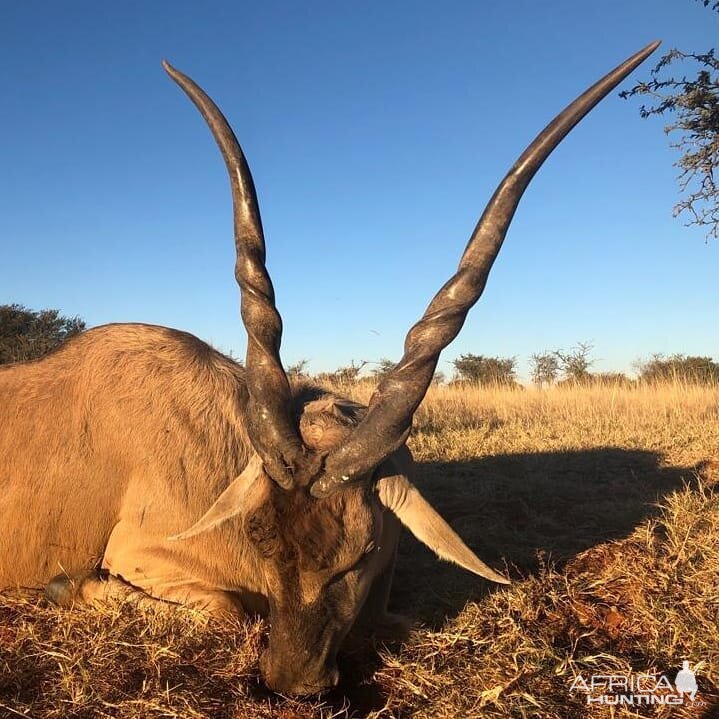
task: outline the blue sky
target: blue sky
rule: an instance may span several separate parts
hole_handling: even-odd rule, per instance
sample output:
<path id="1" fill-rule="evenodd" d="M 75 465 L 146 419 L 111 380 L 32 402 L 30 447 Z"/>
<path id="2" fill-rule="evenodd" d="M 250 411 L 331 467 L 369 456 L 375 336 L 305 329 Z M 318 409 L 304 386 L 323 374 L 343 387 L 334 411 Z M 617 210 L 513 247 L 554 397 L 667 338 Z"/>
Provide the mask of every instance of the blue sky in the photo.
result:
<path id="1" fill-rule="evenodd" d="M 258 186 L 268 248 L 268 262 L 284 321 L 283 358 L 287 364 L 308 357 L 315 372 L 357 360 L 399 359 L 405 333 L 455 267 L 468 236 L 498 181 L 527 143 L 568 101 L 630 54 L 657 37 L 665 48 L 706 49 L 717 43 L 719 17 L 690 0 L 606 0 L 602 2 L 408 2 L 4 3 L 0 13 L 0 303 L 17 302 L 34 308 L 55 307 L 94 324 L 140 320 L 184 329 L 242 357 L 245 334 L 239 319 L 229 192 L 223 163 L 198 113 L 160 68 L 163 56 L 200 83 L 224 110 L 246 151 Z M 592 341 L 600 370 L 628 370 L 635 358 L 655 352 L 719 355 L 716 315 L 719 304 L 719 245 L 670 215 L 677 196 L 674 159 L 659 121 L 641 121 L 637 102 L 622 101 L 614 92 L 575 129 L 542 168 L 525 195 L 486 290 L 457 340 L 442 354 L 441 369 L 462 352 L 519 356 L 522 373 L 531 352 Z M 631 79 L 648 77 L 647 63 Z"/>

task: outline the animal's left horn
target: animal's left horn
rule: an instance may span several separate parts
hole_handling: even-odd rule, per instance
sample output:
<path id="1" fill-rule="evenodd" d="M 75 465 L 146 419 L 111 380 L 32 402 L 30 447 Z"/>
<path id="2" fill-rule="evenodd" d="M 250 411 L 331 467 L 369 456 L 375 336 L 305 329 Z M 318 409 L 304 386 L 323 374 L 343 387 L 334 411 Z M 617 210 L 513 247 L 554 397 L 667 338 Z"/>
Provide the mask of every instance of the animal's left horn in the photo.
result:
<path id="1" fill-rule="evenodd" d="M 423 398 L 432 379 L 440 353 L 458 334 L 470 309 L 482 294 L 490 271 L 524 191 L 543 162 L 566 135 L 588 112 L 656 49 L 660 44 L 657 40 L 633 55 L 577 98 L 544 129 L 521 155 L 492 196 L 473 233 L 461 259 L 456 273 L 436 294 L 422 317 L 410 330 L 405 340 L 404 355 L 398 364 L 379 385 L 371 398 L 367 414 L 348 439 L 327 458 L 324 476 L 311 487 L 315 496 L 324 496 L 346 483 L 364 477 L 386 457 L 403 444 L 409 434 L 413 415 Z"/>
<path id="2" fill-rule="evenodd" d="M 242 150 L 230 126 L 217 106 L 193 80 L 163 61 L 164 69 L 194 103 L 207 123 L 222 154 L 230 177 L 233 203 L 235 240 L 237 257 L 235 274 L 241 289 L 241 314 L 248 336 L 246 360 L 246 380 L 250 400 L 248 410 L 248 433 L 255 449 L 261 455 L 267 474 L 283 488 L 293 487 L 293 469 L 304 450 L 293 415 L 289 384 L 279 357 L 282 328 L 281 318 L 276 308 L 273 286 L 265 265 L 265 245 L 258 203 L 253 180 Z"/>

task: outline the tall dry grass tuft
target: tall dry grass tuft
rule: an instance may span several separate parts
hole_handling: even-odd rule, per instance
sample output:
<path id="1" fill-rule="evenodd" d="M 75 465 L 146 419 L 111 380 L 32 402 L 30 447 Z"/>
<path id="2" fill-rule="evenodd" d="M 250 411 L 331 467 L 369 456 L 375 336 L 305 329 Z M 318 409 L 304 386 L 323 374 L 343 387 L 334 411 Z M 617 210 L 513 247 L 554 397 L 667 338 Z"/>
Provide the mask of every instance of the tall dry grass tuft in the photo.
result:
<path id="1" fill-rule="evenodd" d="M 543 388 L 499 385 L 489 386 L 459 384 L 431 386 L 415 417 L 411 446 L 416 456 L 423 460 L 453 459 L 519 452 L 577 449 L 592 447 L 611 446 L 657 451 L 663 454 L 671 451 L 672 461 L 682 461 L 681 448 L 687 448 L 685 458 L 690 462 L 700 446 L 716 455 L 719 418 L 719 384 L 705 385 L 676 380 L 656 383 L 621 383 L 569 384 Z M 335 388 L 360 402 L 368 402 L 375 385 L 370 380 Z"/>
<path id="2" fill-rule="evenodd" d="M 719 496 L 713 489 L 719 482 L 719 389 L 672 381 L 661 385 L 566 386 L 548 389 L 433 387 L 419 410 L 410 444 L 417 460 L 417 484 L 481 557 L 513 576 L 513 586 L 499 589 L 437 560 L 409 536 L 402 539 L 391 608 L 411 615 L 416 626 L 405 645 L 386 647 L 366 637 L 352 635 L 340 659 L 345 678 L 339 690 L 307 702 L 274 696 L 261 687 L 257 663 L 267 628 L 260 620 L 218 622 L 184 609 L 151 611 L 120 605 L 64 611 L 47 605 L 36 591 L 0 593 L 0 717 L 155 717 L 178 718 L 433 717 L 626 717 L 649 716 L 710 717 L 719 715 Z M 690 660 L 699 680 L 698 703 L 681 709 L 587 705 L 585 695 L 568 690 L 577 674 L 643 672 L 676 673 L 684 659 Z M 364 382 L 344 390 L 366 402 L 373 386 Z"/>
<path id="3" fill-rule="evenodd" d="M 668 382 L 659 384 L 566 385 L 544 389 L 496 386 L 463 388 L 453 386 L 432 388 L 417 415 L 413 447 L 421 457 L 427 452 L 442 452 L 442 456 L 463 456 L 615 446 L 672 453 L 672 461 L 683 461 L 680 455 L 682 446 L 691 445 L 686 457 L 689 461 L 698 446 L 715 447 L 719 420 L 719 384 L 711 387 L 681 382 Z M 481 433 L 481 442 L 476 441 L 476 431 Z"/>

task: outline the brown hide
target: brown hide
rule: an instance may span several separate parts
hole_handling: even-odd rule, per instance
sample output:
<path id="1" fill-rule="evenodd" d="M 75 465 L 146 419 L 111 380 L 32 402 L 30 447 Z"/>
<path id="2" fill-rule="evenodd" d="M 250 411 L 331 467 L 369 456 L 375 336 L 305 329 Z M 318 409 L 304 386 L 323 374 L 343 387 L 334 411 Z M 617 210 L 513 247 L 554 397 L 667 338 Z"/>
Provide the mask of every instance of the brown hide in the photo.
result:
<path id="1" fill-rule="evenodd" d="M 188 333 L 150 325 L 119 324 L 99 327 L 77 337 L 46 358 L 0 369 L 0 527 L 0 586 L 42 586 L 53 574 L 90 566 L 101 557 L 112 528 L 122 517 L 162 534 L 184 528 L 214 500 L 243 467 L 248 458 L 248 443 L 241 415 L 246 399 L 242 368 Z"/>
<path id="2" fill-rule="evenodd" d="M 70 576 L 77 591 L 72 601 L 131 597 L 138 602 L 164 600 L 212 610 L 271 612 L 270 646 L 263 657 L 263 672 L 271 687 L 292 693 L 315 692 L 337 681 L 335 653 L 373 588 L 371 620 L 381 623 L 392 617 L 385 612 L 400 523 L 385 509 L 369 484 L 357 485 L 326 499 L 315 499 L 302 482 L 292 491 L 283 490 L 268 477 L 249 442 L 245 429 L 246 391 L 243 369 L 193 336 L 169 328 L 130 324 L 99 327 L 79 336 L 43 360 L 0 368 L 0 584 L 0 588 L 44 585 L 59 572 Z M 315 386 L 294 387 L 292 410 L 304 442 L 319 458 L 345 436 L 364 411 L 360 405 L 333 397 Z M 178 536 L 224 498 L 235 497 L 237 508 L 207 530 L 178 540 Z M 79 571 L 101 563 L 110 572 L 107 582 L 89 579 Z M 54 580 L 47 589 L 55 602 L 62 593 L 65 580 Z"/>

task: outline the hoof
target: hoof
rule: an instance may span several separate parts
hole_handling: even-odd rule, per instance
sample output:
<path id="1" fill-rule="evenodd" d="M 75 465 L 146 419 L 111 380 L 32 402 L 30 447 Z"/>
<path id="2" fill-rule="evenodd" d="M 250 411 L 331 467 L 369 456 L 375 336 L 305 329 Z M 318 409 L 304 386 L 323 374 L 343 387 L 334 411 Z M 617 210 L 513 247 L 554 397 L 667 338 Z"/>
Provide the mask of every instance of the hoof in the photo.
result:
<path id="1" fill-rule="evenodd" d="M 61 607 L 71 607 L 77 602 L 83 602 L 81 592 L 83 584 L 88 581 L 100 581 L 101 577 L 101 573 L 97 570 L 92 569 L 77 573 L 71 576 L 64 574 L 56 575 L 47 585 L 44 592 L 45 597 L 51 602 Z"/>

